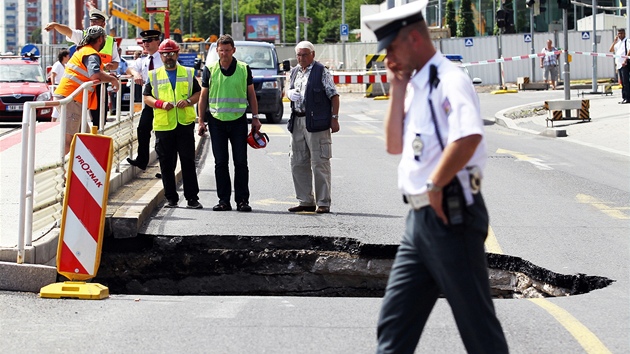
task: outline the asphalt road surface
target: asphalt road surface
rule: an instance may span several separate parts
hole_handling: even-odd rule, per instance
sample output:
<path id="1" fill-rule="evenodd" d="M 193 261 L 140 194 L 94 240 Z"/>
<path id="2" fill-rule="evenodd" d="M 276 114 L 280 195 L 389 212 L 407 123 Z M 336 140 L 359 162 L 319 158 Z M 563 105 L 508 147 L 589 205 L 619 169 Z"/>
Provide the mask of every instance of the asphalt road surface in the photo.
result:
<path id="1" fill-rule="evenodd" d="M 558 273 L 596 275 L 616 280 L 610 286 L 581 295 L 560 298 L 494 300 L 512 353 L 630 353 L 629 260 L 629 242 L 630 158 L 587 147 L 487 124 L 486 129 L 489 157 L 482 189 L 490 212 L 491 231 L 487 244 L 488 252 L 514 255 Z M 147 353 L 166 352 L 215 353 L 370 353 L 375 351 L 376 322 L 381 299 L 373 298 L 174 296 L 112 295 L 109 300 L 93 301 L 39 299 L 35 294 L 0 292 L 0 351 L 9 353 L 84 352 L 112 353 L 126 351 Z M 157 234 L 252 234 L 264 229 L 264 234 L 349 236 L 368 243 L 397 243 L 403 230 L 406 210 L 395 187 L 398 158 L 384 153 L 382 122 L 387 103 L 344 93 L 341 108 L 341 131 L 333 136 L 333 202 L 330 215 L 290 215 L 285 209 L 294 204 L 287 153 L 289 138 L 283 126 L 263 126 L 272 139 L 268 149 L 250 151 L 250 165 L 253 213 L 245 215 L 235 212 L 223 214 L 208 211 L 216 201 L 211 154 L 206 166 L 200 166 L 201 201 L 205 210 L 159 210 L 144 231 Z M 416 352 L 428 353 L 465 353 L 446 301 L 440 299 L 432 314 Z M 492 120 L 495 112 L 508 107 L 541 100 L 549 93 L 522 92 L 515 96 L 480 94 L 484 119 Z"/>

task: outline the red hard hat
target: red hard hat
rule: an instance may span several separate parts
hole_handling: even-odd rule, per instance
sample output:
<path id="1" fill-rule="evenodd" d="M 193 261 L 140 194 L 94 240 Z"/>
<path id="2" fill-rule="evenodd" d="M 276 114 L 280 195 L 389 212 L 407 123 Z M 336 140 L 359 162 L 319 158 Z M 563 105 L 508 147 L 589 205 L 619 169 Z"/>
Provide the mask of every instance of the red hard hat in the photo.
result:
<path id="1" fill-rule="evenodd" d="M 267 146 L 269 139 L 267 135 L 267 134 L 260 132 L 253 132 L 255 133 L 250 132 L 247 138 L 247 141 L 250 146 L 255 149 L 264 148 Z"/>
<path id="2" fill-rule="evenodd" d="M 170 39 L 164 39 L 160 44 L 158 48 L 158 52 L 162 53 L 167 52 L 179 52 L 180 48 L 178 44 L 174 41 Z"/>

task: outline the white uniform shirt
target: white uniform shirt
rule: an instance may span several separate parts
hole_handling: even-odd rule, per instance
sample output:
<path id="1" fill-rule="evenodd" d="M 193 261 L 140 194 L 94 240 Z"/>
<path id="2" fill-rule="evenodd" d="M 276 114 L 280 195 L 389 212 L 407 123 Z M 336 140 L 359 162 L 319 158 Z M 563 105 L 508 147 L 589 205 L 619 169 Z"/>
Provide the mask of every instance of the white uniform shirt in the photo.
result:
<path id="1" fill-rule="evenodd" d="M 66 38 L 70 41 L 78 45 L 81 41 L 84 33 L 83 30 L 76 29 L 72 29 L 72 36 Z M 116 41 L 114 39 L 113 43 L 112 56 L 112 62 L 115 62 L 120 63 L 120 57 L 118 53 L 118 46 Z"/>
<path id="2" fill-rule="evenodd" d="M 131 67 L 136 71 L 141 74 L 143 80 L 145 84 L 148 82 L 148 75 L 150 59 L 151 55 L 150 55 L 136 59 Z M 160 54 L 156 51 L 153 55 L 153 60 L 154 70 L 159 68 L 163 66 L 163 62 L 162 62 Z"/>
<path id="3" fill-rule="evenodd" d="M 428 100 L 429 90 L 429 72 L 431 64 L 437 66 L 440 83 L 431 95 L 441 137 L 445 146 L 463 137 L 479 134 L 483 136 L 483 120 L 480 113 L 479 101 L 470 78 L 459 68 L 449 61 L 438 51 L 424 67 L 412 77 L 407 87 L 407 93 L 405 101 L 405 110 L 402 157 L 398 169 L 398 182 L 399 188 L 403 194 L 413 195 L 426 193 L 426 182 L 431 173 L 435 169 L 442 154 L 442 150 L 435 131 Z M 477 166 L 481 174 L 486 163 L 485 139 L 482 139 L 472 157 L 466 166 Z M 469 176 L 465 168 L 457 173 L 466 195 L 467 203 L 472 204 Z M 412 144 L 418 135 L 422 141 L 423 147 L 419 161 L 416 160 Z"/>
<path id="4" fill-rule="evenodd" d="M 624 38 L 623 40 L 619 41 L 615 44 L 613 48 L 615 56 L 616 55 L 622 55 L 626 56 L 628 52 L 629 49 L 630 51 L 630 44 L 628 40 L 628 38 Z M 624 58 L 615 58 L 616 68 L 619 69 L 621 68 L 623 63 L 626 59 Z"/>

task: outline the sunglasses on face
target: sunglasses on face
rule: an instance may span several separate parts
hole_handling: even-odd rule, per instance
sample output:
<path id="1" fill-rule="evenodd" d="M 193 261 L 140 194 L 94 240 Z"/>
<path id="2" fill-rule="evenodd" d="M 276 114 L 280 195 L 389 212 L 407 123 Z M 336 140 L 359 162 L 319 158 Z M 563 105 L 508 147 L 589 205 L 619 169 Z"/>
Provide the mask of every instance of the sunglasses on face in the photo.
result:
<path id="1" fill-rule="evenodd" d="M 161 55 L 165 57 L 170 57 L 168 58 L 176 56 L 179 53 L 175 52 L 167 52 L 163 53 L 160 53 Z"/>
<path id="2" fill-rule="evenodd" d="M 150 38 L 148 39 L 143 39 L 142 42 L 145 43 L 150 43 L 154 41 L 158 41 L 158 39 L 156 38 Z"/>

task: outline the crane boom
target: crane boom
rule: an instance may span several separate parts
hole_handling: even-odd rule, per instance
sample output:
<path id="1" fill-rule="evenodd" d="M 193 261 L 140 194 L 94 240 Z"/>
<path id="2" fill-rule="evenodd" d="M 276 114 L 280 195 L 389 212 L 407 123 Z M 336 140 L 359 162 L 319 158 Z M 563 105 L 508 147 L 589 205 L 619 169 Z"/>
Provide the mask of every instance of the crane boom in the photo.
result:
<path id="1" fill-rule="evenodd" d="M 124 8 L 116 4 L 111 0 L 109 2 L 109 15 L 119 18 L 139 28 L 144 31 L 150 29 L 150 22 L 142 17 L 137 15 L 129 10 Z M 158 24 L 154 24 L 153 29 L 157 30 L 161 30 Z"/>

